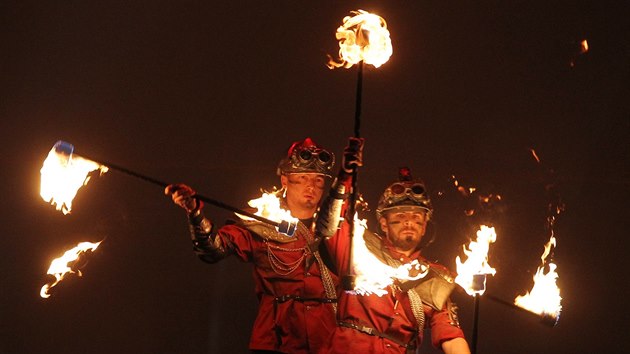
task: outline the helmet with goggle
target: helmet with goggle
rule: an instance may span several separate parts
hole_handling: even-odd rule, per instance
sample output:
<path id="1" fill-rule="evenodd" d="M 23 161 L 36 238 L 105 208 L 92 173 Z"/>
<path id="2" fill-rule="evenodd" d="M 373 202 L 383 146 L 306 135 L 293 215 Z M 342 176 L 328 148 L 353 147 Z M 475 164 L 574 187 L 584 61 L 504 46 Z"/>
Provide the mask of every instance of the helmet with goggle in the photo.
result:
<path id="1" fill-rule="evenodd" d="M 287 156 L 280 161 L 277 170 L 278 175 L 282 175 L 298 173 L 314 173 L 332 177 L 331 173 L 334 163 L 334 154 L 318 145 L 310 138 L 307 138 L 302 141 L 294 142 L 288 150 Z"/>
<path id="2" fill-rule="evenodd" d="M 417 211 L 421 210 L 426 211 L 428 217 L 432 215 L 433 208 L 424 184 L 421 180 L 412 178 L 410 170 L 405 167 L 400 169 L 399 174 L 399 180 L 387 187 L 384 192 L 379 201 L 376 211 L 377 221 L 387 212 L 395 210 L 398 211 Z"/>

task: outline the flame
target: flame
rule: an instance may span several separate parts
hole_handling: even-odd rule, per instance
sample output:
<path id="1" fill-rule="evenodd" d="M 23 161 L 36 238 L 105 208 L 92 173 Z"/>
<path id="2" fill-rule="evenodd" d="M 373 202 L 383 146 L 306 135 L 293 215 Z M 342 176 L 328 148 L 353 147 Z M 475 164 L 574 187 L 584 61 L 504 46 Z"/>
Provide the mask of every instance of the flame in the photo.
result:
<path id="1" fill-rule="evenodd" d="M 86 242 L 81 242 L 75 247 L 67 251 L 60 257 L 53 260 L 47 272 L 47 274 L 53 275 L 56 279 L 53 283 L 44 285 L 40 291 L 40 295 L 42 298 L 46 298 L 50 297 L 49 290 L 56 285 L 69 273 L 75 273 L 82 277 L 82 274 L 80 270 L 74 270 L 68 265 L 72 262 L 77 260 L 81 254 L 87 251 L 94 251 L 102 241 L 96 243 Z"/>
<path id="2" fill-rule="evenodd" d="M 589 48 L 588 43 L 586 39 L 585 39 L 580 42 L 581 49 L 580 47 L 581 51 L 582 54 L 588 52 Z"/>
<path id="3" fill-rule="evenodd" d="M 494 227 L 489 227 L 485 225 L 480 225 L 480 229 L 476 233 L 477 237 L 477 241 L 471 241 L 467 250 L 464 245 L 463 250 L 467 257 L 464 263 L 461 261 L 459 255 L 456 259 L 457 269 L 458 274 L 455 280 L 468 294 L 472 296 L 477 294 L 482 295 L 485 291 L 485 282 L 482 289 L 475 285 L 474 280 L 476 276 L 489 274 L 494 275 L 497 271 L 488 264 L 488 258 L 489 244 L 496 242 L 496 233 Z"/>
<path id="4" fill-rule="evenodd" d="M 363 61 L 367 64 L 371 64 L 377 68 L 388 61 L 393 51 L 389 32 L 385 20 L 380 16 L 361 10 L 351 12 L 355 16 L 346 16 L 343 20 L 343 24 L 337 29 L 336 36 L 340 46 L 339 55 L 339 62 L 335 61 L 329 55 L 329 61 L 326 65 L 331 69 L 340 67 L 349 68 L 353 65 Z"/>
<path id="5" fill-rule="evenodd" d="M 284 220 L 293 223 L 297 223 L 299 220 L 291 215 L 291 211 L 281 208 L 280 204 L 280 200 L 275 192 L 263 192 L 262 196 L 256 199 L 253 199 L 248 202 L 249 206 L 258 210 L 254 214 L 279 223 Z M 255 220 L 251 218 L 237 213 L 236 215 L 245 220 Z"/>
<path id="6" fill-rule="evenodd" d="M 91 172 L 99 169 L 101 174 L 107 172 L 108 168 L 93 161 L 82 158 L 76 155 L 70 155 L 59 152 L 53 147 L 45 160 L 41 169 L 41 185 L 40 194 L 44 201 L 56 206 L 56 210 L 60 210 L 65 214 L 69 214 L 72 206 L 72 201 L 81 187 L 87 184 L 90 179 L 88 175 Z"/>
<path id="7" fill-rule="evenodd" d="M 559 276 L 555 271 L 557 267 L 554 261 L 546 262 L 546 259 L 549 255 L 552 248 L 556 245 L 556 238 L 552 236 L 546 245 L 542 257 L 541 255 L 542 264 L 538 269 L 533 278 L 534 284 L 532 290 L 525 295 L 516 297 L 514 303 L 518 306 L 540 315 L 547 315 L 557 319 L 560 315 L 561 305 L 560 289 L 556 286 L 556 280 Z M 545 274 L 544 272 L 545 264 L 548 264 L 550 270 Z"/>
<path id="8" fill-rule="evenodd" d="M 408 264 L 404 264 L 397 268 L 392 267 L 384 263 L 375 256 L 368 250 L 363 237 L 364 233 L 367 228 L 366 220 L 359 220 L 355 214 L 353 245 L 353 268 L 356 275 L 355 286 L 353 293 L 364 295 L 375 294 L 381 297 L 389 292 L 385 289 L 396 279 L 401 280 L 416 280 L 425 277 L 428 273 L 429 268 L 415 260 Z M 412 276 L 415 273 L 419 274 Z"/>

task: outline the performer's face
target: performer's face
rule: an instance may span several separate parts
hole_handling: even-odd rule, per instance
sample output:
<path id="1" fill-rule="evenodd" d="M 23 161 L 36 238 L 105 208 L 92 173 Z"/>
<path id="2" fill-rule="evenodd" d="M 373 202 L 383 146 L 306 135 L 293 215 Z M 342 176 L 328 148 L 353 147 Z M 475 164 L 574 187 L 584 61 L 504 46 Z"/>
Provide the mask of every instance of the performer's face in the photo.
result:
<path id="1" fill-rule="evenodd" d="M 425 233 L 427 220 L 426 212 L 422 211 L 392 211 L 386 213 L 379 221 L 381 228 L 395 248 L 400 252 L 408 256 L 416 250 L 419 245 L 421 240 Z"/>
<path id="2" fill-rule="evenodd" d="M 283 175 L 281 178 L 282 185 L 286 188 L 286 198 L 288 206 L 294 216 L 302 219 L 312 217 L 319 203 L 322 196 L 325 184 L 325 176 L 313 173 L 299 173 L 297 174 Z M 294 215 L 303 211 L 304 215 Z"/>

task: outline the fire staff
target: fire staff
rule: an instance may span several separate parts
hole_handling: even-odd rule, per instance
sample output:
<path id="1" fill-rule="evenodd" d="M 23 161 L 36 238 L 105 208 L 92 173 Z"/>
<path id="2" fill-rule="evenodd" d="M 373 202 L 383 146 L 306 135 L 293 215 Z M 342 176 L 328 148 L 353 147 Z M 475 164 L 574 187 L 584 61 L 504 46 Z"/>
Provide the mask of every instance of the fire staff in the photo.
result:
<path id="1" fill-rule="evenodd" d="M 366 230 L 362 237 L 368 250 L 381 262 L 395 268 L 417 261 L 421 266 L 417 273 L 426 273 L 414 279 L 417 274 L 410 274 L 412 280 L 396 280 L 386 289 L 387 293 L 382 296 L 376 294 L 362 295 L 350 292 L 341 292 L 339 301 L 338 324 L 328 349 L 330 353 L 415 353 L 422 342 L 424 329 L 430 327 L 432 343 L 446 353 L 469 354 L 469 348 L 459 324 L 455 306 L 449 299 L 454 286 L 453 277 L 445 267 L 429 262 L 421 256 L 421 243 L 433 210 L 432 205 L 422 181 L 413 179 L 408 169 L 401 169 L 400 179 L 387 187 L 381 197 L 376 212 L 376 216 L 383 235 L 379 236 Z M 331 225 L 339 225 L 339 214 L 337 205 L 350 184 L 351 174 L 342 170 L 332 187 L 330 195 L 323 204 L 319 214 L 318 227 L 323 236 L 330 237 L 326 242 L 341 274 L 348 274 L 348 259 L 350 244 L 347 222 L 337 232 L 331 233 Z M 355 264 L 355 268 L 366 265 Z"/>
<path id="2" fill-rule="evenodd" d="M 294 236 L 288 236 L 277 231 L 275 227 L 256 221 L 243 221 L 214 230 L 213 223 L 203 214 L 203 203 L 195 198 L 195 191 L 189 186 L 182 184 L 169 185 L 165 190 L 165 194 L 171 194 L 174 203 L 183 208 L 187 213 L 194 250 L 201 260 L 210 263 L 217 262 L 232 254 L 242 261 L 252 263 L 256 293 L 259 300 L 259 308 L 252 332 L 249 347 L 252 352 L 305 353 L 320 353 L 327 346 L 336 324 L 335 318 L 337 277 L 326 267 L 319 254 L 317 241 L 313 232 L 313 219 L 334 163 L 334 154 L 307 138 L 293 144 L 279 164 L 277 172 L 283 188 L 277 193 L 282 208 L 290 211 L 291 215 L 300 220 Z"/>

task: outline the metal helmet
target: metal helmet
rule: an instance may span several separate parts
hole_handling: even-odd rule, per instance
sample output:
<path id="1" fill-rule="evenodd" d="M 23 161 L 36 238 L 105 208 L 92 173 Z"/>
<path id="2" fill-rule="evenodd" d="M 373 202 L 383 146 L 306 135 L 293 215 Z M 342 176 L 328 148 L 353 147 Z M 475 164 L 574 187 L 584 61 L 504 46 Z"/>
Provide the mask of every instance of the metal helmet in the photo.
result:
<path id="1" fill-rule="evenodd" d="M 377 220 L 380 220 L 384 213 L 391 210 L 410 211 L 423 210 L 427 212 L 427 216 L 430 218 L 433 211 L 433 207 L 423 182 L 418 179 L 413 179 L 409 168 L 404 167 L 399 169 L 399 180 L 393 183 L 386 188 L 379 201 L 376 211 Z"/>
<path id="2" fill-rule="evenodd" d="M 287 156 L 280 161 L 277 170 L 277 175 L 282 175 L 298 173 L 314 173 L 324 175 L 328 177 L 332 177 L 331 173 L 334 163 L 334 154 L 318 145 L 311 139 L 311 138 L 307 138 L 302 141 L 294 142 L 288 150 Z"/>

